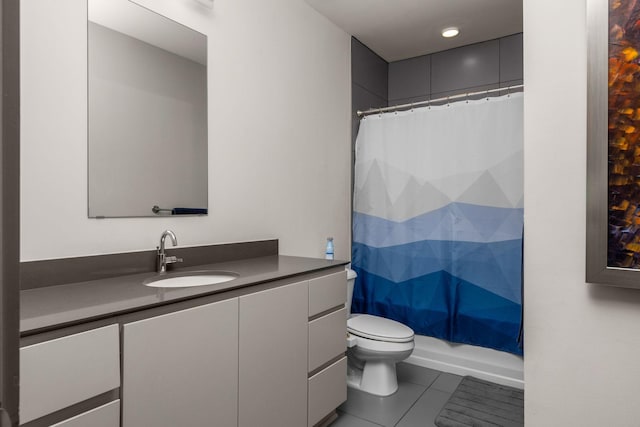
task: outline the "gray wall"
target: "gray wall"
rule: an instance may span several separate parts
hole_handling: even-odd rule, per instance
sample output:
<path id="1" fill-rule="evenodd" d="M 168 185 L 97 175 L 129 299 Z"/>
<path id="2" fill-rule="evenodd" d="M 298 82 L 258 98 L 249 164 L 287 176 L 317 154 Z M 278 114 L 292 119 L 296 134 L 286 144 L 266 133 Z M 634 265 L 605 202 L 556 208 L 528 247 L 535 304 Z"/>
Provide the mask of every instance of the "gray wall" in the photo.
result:
<path id="1" fill-rule="evenodd" d="M 352 69 L 352 139 L 354 143 L 359 126 L 359 120 L 356 114 L 357 110 L 363 110 L 383 106 L 387 106 L 389 74 L 389 64 L 366 46 L 352 36 L 351 43 Z"/>
<path id="2" fill-rule="evenodd" d="M 522 84 L 523 80 L 523 37 L 520 33 L 509 36 L 405 60 L 390 63 L 388 71 L 388 105 L 394 105 L 415 102 L 452 95 L 458 93 L 464 93 Z"/>

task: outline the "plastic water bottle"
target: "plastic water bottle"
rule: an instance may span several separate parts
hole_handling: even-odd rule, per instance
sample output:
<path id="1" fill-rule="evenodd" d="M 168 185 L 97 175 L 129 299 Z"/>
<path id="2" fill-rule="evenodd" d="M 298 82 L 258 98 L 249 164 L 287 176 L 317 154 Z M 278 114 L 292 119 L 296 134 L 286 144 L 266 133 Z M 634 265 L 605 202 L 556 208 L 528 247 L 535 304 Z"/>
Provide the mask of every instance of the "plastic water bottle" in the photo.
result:
<path id="1" fill-rule="evenodd" d="M 327 240 L 325 255 L 325 259 L 329 260 L 333 260 L 334 258 L 334 250 L 333 237 L 328 237 Z"/>

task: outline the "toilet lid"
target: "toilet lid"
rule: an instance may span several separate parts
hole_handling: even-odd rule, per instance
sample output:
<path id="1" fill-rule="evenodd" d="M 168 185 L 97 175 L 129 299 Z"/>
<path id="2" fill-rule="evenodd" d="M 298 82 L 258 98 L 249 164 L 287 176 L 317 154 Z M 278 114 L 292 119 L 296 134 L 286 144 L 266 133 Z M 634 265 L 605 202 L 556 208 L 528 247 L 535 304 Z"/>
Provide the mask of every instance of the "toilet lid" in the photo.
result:
<path id="1" fill-rule="evenodd" d="M 361 315 L 355 315 L 349 318 L 347 322 L 347 330 L 352 334 L 366 338 L 382 341 L 395 342 L 407 342 L 413 340 L 414 336 L 414 331 L 405 325 L 396 321 L 372 315 L 363 314 Z"/>

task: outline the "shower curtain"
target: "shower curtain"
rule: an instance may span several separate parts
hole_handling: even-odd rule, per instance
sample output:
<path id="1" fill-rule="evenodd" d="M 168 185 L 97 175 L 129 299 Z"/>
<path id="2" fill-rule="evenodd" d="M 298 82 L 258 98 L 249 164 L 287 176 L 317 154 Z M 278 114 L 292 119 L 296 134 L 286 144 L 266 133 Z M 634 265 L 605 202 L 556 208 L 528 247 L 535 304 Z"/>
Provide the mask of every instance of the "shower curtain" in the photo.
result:
<path id="1" fill-rule="evenodd" d="M 504 96 L 369 116 L 362 119 L 356 143 L 353 226 L 352 267 L 357 273 L 352 310 L 357 313 L 368 313 L 397 320 L 411 327 L 418 334 L 520 354 L 522 350 L 519 340 L 521 321 L 523 210 L 523 94 L 517 93 Z"/>

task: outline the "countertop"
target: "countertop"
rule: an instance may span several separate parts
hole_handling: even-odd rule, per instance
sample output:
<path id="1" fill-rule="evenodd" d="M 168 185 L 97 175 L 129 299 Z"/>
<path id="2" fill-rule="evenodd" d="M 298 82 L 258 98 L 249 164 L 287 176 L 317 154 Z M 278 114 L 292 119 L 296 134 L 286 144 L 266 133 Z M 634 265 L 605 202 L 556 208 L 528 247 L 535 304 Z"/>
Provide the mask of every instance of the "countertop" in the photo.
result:
<path id="1" fill-rule="evenodd" d="M 20 334 L 26 335 L 55 328 L 153 307 L 212 294 L 318 271 L 347 264 L 343 261 L 275 255 L 270 256 L 203 265 L 175 270 L 168 274 L 176 274 L 204 270 L 229 271 L 237 273 L 239 277 L 231 281 L 220 284 L 183 288 L 156 288 L 143 285 L 144 280 L 158 276 L 157 273 L 145 273 L 27 290 L 21 291 L 21 305 Z"/>

